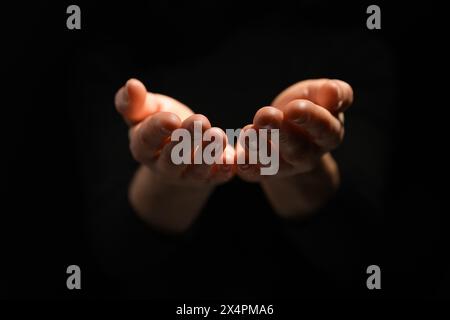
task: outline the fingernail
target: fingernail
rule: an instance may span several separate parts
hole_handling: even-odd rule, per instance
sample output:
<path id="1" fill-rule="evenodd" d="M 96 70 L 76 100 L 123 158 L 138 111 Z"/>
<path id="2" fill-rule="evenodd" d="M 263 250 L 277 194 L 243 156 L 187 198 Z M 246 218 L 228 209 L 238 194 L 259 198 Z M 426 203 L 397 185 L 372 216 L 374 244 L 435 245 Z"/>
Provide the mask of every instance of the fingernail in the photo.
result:
<path id="1" fill-rule="evenodd" d="M 336 87 L 337 92 L 338 96 L 338 101 L 337 108 L 340 108 L 342 105 L 344 101 L 343 100 L 343 93 L 341 88 L 338 82 L 337 82 L 333 80 L 333 82 Z"/>
<path id="2" fill-rule="evenodd" d="M 127 109 L 129 100 L 126 86 L 125 86 L 121 88 L 120 88 L 119 92 L 115 99 L 115 102 L 117 107 L 120 112 L 124 111 Z"/>
<path id="3" fill-rule="evenodd" d="M 172 131 L 169 129 L 165 127 L 161 127 L 161 130 L 162 134 L 167 135 L 171 134 Z"/>
<path id="4" fill-rule="evenodd" d="M 304 124 L 307 120 L 306 116 L 302 115 L 300 116 L 299 116 L 295 119 L 291 120 L 294 122 L 301 125 L 302 124 Z"/>
<path id="5" fill-rule="evenodd" d="M 205 165 L 201 164 L 200 165 L 194 164 L 191 170 L 191 174 L 194 176 L 198 178 L 201 178 L 207 174 L 207 171 L 205 169 Z"/>
<path id="6" fill-rule="evenodd" d="M 248 164 L 241 164 L 243 165 L 239 165 L 240 169 L 246 171 L 244 170 L 248 170 L 250 167 L 250 165 Z"/>
<path id="7" fill-rule="evenodd" d="M 268 123 L 268 124 L 261 125 L 260 128 L 261 129 L 265 129 L 270 130 L 275 128 L 276 127 L 272 124 Z"/>
<path id="8" fill-rule="evenodd" d="M 125 91 L 127 98 L 129 97 L 130 93 L 130 82 L 134 79 L 130 79 L 126 82 L 125 87 Z"/>

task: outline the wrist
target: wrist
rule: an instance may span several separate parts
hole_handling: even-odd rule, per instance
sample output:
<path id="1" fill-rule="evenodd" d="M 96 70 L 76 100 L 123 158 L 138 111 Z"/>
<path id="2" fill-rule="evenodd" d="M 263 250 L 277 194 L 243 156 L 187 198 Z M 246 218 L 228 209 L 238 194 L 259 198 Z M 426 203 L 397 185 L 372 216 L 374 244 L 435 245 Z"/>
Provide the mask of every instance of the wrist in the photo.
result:
<path id="1" fill-rule="evenodd" d="M 193 186 L 180 183 L 176 183 L 157 174 L 145 166 L 141 165 L 130 184 L 129 191 L 129 200 L 132 207 L 138 216 L 147 223 L 163 231 L 178 233 L 186 231 L 197 216 L 213 189 L 213 186 Z"/>
<path id="2" fill-rule="evenodd" d="M 188 182 L 183 179 L 183 177 L 168 177 L 165 175 L 154 171 L 147 167 L 142 165 L 137 174 L 142 176 L 145 180 L 151 182 L 152 186 L 157 186 L 159 190 L 163 191 L 168 190 L 173 193 L 174 192 L 186 193 L 193 194 L 199 193 L 210 192 L 214 187 L 213 185 L 203 181 L 199 181 L 196 183 Z"/>
<path id="3" fill-rule="evenodd" d="M 277 213 L 286 218 L 300 218 L 312 214 L 322 207 L 334 194 L 338 188 L 340 183 L 338 166 L 329 152 L 320 158 L 316 166 L 310 171 L 283 177 L 272 177 L 261 182 L 261 185 L 269 200 Z"/>

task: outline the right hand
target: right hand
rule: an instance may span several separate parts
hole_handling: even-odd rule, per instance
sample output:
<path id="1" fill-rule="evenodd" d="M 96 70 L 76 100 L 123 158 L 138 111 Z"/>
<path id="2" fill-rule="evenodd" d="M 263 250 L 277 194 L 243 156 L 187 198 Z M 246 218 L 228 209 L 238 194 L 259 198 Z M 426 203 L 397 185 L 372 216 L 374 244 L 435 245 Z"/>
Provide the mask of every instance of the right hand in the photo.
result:
<path id="1" fill-rule="evenodd" d="M 150 169 L 152 173 L 163 181 L 170 184 L 188 186 L 210 186 L 226 182 L 234 175 L 234 167 L 229 160 L 234 158 L 234 148 L 228 144 L 226 134 L 219 128 L 212 128 L 208 119 L 200 114 L 196 114 L 189 108 L 180 102 L 168 96 L 148 92 L 143 84 L 135 79 L 130 79 L 117 92 L 115 98 L 115 107 L 130 127 L 129 131 L 130 149 L 134 159 Z M 225 148 L 222 153 L 223 164 L 183 164 L 177 165 L 172 162 L 171 155 L 172 148 L 179 142 L 171 142 L 170 137 L 173 131 L 179 128 L 184 128 L 190 131 L 193 137 L 194 121 L 202 121 L 202 131 L 213 130 L 223 138 Z M 190 150 L 192 155 L 194 150 Z"/>

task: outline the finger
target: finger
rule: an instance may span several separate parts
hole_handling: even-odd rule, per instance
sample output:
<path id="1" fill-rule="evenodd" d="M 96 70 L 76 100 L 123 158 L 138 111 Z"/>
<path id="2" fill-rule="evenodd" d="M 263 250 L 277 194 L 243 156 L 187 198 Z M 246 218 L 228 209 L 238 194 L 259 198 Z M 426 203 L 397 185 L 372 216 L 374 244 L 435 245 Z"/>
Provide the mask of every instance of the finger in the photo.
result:
<path id="1" fill-rule="evenodd" d="M 223 152 L 227 144 L 227 138 L 224 132 L 219 128 L 209 128 L 204 133 L 202 147 L 194 149 L 194 159 L 200 159 L 202 163 L 189 165 L 184 174 L 185 178 L 206 181 L 210 178 L 215 163 L 222 161 Z"/>
<path id="2" fill-rule="evenodd" d="M 183 121 L 180 128 L 185 129 L 189 132 L 189 142 L 191 147 L 189 151 L 190 163 L 193 163 L 195 159 L 195 150 L 197 150 L 200 143 L 202 143 L 202 137 L 201 133 L 212 127 L 209 121 L 205 116 L 198 114 L 194 114 Z M 184 175 L 185 172 L 191 164 L 187 163 L 175 164 L 172 158 L 172 151 L 173 147 L 180 143 L 186 143 L 183 141 L 172 141 L 162 149 L 158 160 L 157 161 L 157 169 L 172 176 L 179 176 Z M 199 138 L 199 141 L 194 141 L 194 138 Z M 194 133 L 195 130 L 202 132 Z"/>
<path id="3" fill-rule="evenodd" d="M 248 133 L 253 129 L 254 131 L 254 125 L 252 124 L 246 126 L 241 130 L 238 141 L 236 145 L 236 157 L 235 161 L 237 165 L 237 172 L 240 177 L 244 180 L 250 182 L 255 182 L 260 180 L 260 167 L 257 162 L 257 153 L 255 157 L 255 148 L 257 148 L 255 144 L 256 136 L 252 136 Z"/>
<path id="4" fill-rule="evenodd" d="M 255 115 L 253 121 L 254 128 L 257 130 L 258 142 L 258 156 L 266 157 L 265 155 L 269 156 L 273 153 L 279 153 L 279 135 L 283 120 L 284 116 L 283 112 L 276 108 L 268 106 L 269 107 L 264 107 L 258 110 Z M 285 165 L 281 163 L 282 170 L 284 170 Z M 259 158 L 259 161 L 262 165 L 262 158 Z M 275 133 L 278 133 L 278 137 L 277 139 Z M 263 152 L 260 156 L 259 152 Z M 266 149 L 259 149 L 265 147 Z"/>
<path id="5" fill-rule="evenodd" d="M 203 148 L 202 146 L 203 154 L 203 159 L 205 163 L 212 164 L 219 164 L 223 163 L 223 155 L 224 151 L 228 144 L 227 137 L 224 131 L 216 126 L 212 128 L 208 129 L 204 132 L 203 137 Z"/>
<path id="6" fill-rule="evenodd" d="M 211 128 L 211 124 L 208 118 L 205 116 L 201 114 L 193 114 L 183 121 L 182 125 L 183 126 L 181 127 L 186 129 L 190 132 L 192 137 L 194 136 L 194 130 L 197 129 L 201 129 L 201 133 L 202 133 Z"/>
<path id="7" fill-rule="evenodd" d="M 183 174 L 184 179 L 196 180 L 204 182 L 207 182 L 211 174 L 211 172 L 213 165 L 210 165 L 205 163 L 202 163 L 198 164 L 194 164 L 188 165 Z M 200 152 L 198 148 L 195 152 L 195 153 Z"/>
<path id="8" fill-rule="evenodd" d="M 222 164 L 218 164 L 214 166 L 213 170 L 213 174 L 210 180 L 214 183 L 223 183 L 230 180 L 233 176 L 235 172 L 234 160 L 235 158 L 235 151 L 233 147 L 229 144 L 227 144 L 225 149 L 222 155 Z"/>
<path id="9" fill-rule="evenodd" d="M 279 129 L 279 140 L 277 144 L 272 144 L 271 148 L 274 148 L 274 152 L 280 152 L 283 158 L 289 163 L 295 163 L 305 156 L 309 154 L 310 147 L 306 137 L 302 137 L 301 130 L 296 129 L 294 125 L 288 122 L 283 121 L 285 116 L 283 112 L 273 107 L 263 107 L 255 114 L 254 121 L 254 125 L 256 128 Z"/>
<path id="10" fill-rule="evenodd" d="M 315 91 L 317 91 L 328 79 L 321 78 L 323 79 L 316 79 L 304 80 L 296 83 L 290 86 L 280 93 L 274 100 L 272 104 L 273 105 L 281 109 L 290 102 L 297 99 L 310 99 L 315 95 Z"/>
<path id="11" fill-rule="evenodd" d="M 317 152 L 318 154 L 318 147 L 315 146 L 305 132 L 294 123 L 289 121 L 285 117 L 280 128 L 278 145 L 274 145 L 278 148 L 281 160 L 281 166 L 284 170 L 296 168 L 299 169 L 299 166 L 306 170 L 312 166 L 312 160 Z"/>
<path id="12" fill-rule="evenodd" d="M 251 182 L 256 182 L 261 180 L 261 177 L 260 166 L 256 164 L 242 164 L 237 166 L 237 173 L 244 181 Z"/>
<path id="13" fill-rule="evenodd" d="M 311 138 L 313 142 L 323 150 L 329 151 L 337 147 L 342 140 L 344 131 L 340 121 L 327 110 L 319 106 L 308 100 L 301 100 L 294 100 L 285 107 L 285 119 L 294 123 Z"/>
<path id="14" fill-rule="evenodd" d="M 167 177 L 176 178 L 180 178 L 183 174 L 188 165 L 185 163 L 175 164 L 172 158 L 172 151 L 175 146 L 181 142 L 175 141 L 171 141 L 165 145 L 162 149 L 159 157 L 156 162 L 155 166 L 158 171 L 164 173 Z"/>
<path id="15" fill-rule="evenodd" d="M 313 93 L 309 100 L 310 100 L 319 105 L 324 107 L 332 113 L 335 114 L 345 111 L 353 102 L 353 91 L 349 84 L 341 80 L 332 79 L 324 82 L 317 90 L 313 90 Z"/>
<path id="16" fill-rule="evenodd" d="M 256 129 L 279 129 L 283 120 L 284 115 L 283 112 L 278 109 L 273 107 L 268 106 L 262 108 L 257 111 L 253 119 L 253 123 Z"/>
<path id="17" fill-rule="evenodd" d="M 327 109 L 334 114 L 345 111 L 353 102 L 353 92 L 351 87 L 345 82 L 341 80 L 329 79 L 313 79 L 299 82 L 289 87 L 276 97 L 273 103 L 275 107 L 282 109 L 290 102 L 297 99 L 307 99 Z"/>
<path id="18" fill-rule="evenodd" d="M 333 79 L 333 81 L 337 83 L 339 87 L 339 89 L 343 91 L 340 95 L 342 103 L 342 105 L 338 108 L 337 112 L 344 112 L 347 108 L 353 104 L 354 96 L 353 90 L 351 86 L 347 82 L 337 79 Z"/>
<path id="19" fill-rule="evenodd" d="M 115 97 L 115 103 L 117 111 L 121 114 L 129 125 L 135 124 L 143 120 L 150 115 L 158 111 L 159 107 L 158 99 L 153 94 L 149 93 L 143 84 L 138 79 L 129 79 L 122 88 L 120 88 Z"/>
<path id="20" fill-rule="evenodd" d="M 136 160 L 145 163 L 153 161 L 158 155 L 161 149 L 167 141 L 173 131 L 181 126 L 181 121 L 175 114 L 167 112 L 160 112 L 151 117 L 148 118 L 141 123 L 131 129 L 131 137 L 130 146 L 132 153 Z"/>
<path id="21" fill-rule="evenodd" d="M 182 103 L 177 100 L 165 95 L 155 93 L 153 96 L 157 99 L 159 106 L 159 110 L 162 111 L 172 112 L 176 114 L 183 121 L 187 119 L 190 116 L 194 114 L 192 110 L 188 107 Z"/>
<path id="22" fill-rule="evenodd" d="M 199 114 L 195 114 L 190 116 L 185 120 L 184 120 L 181 127 L 189 131 L 191 139 L 191 147 L 192 157 L 193 163 L 201 163 L 202 161 L 200 153 L 194 153 L 200 146 L 203 142 L 203 132 L 211 128 L 211 124 L 206 116 Z"/>
<path id="23" fill-rule="evenodd" d="M 251 159 L 249 159 L 250 150 L 257 150 L 257 140 L 256 142 L 257 137 L 255 128 L 253 124 L 249 124 L 242 128 L 239 134 L 238 140 L 236 146 L 237 150 L 241 152 L 238 153 L 237 163 L 240 164 L 249 163 L 250 160 L 252 163 L 257 161 L 257 158 L 254 157 Z"/>

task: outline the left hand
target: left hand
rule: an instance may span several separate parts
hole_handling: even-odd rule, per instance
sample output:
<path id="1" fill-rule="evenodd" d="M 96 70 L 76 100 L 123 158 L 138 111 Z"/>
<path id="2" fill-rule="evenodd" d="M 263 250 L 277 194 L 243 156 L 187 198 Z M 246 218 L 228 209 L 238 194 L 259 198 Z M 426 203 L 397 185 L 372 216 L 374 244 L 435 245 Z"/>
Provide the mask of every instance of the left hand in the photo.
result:
<path id="1" fill-rule="evenodd" d="M 270 106 L 259 109 L 254 116 L 253 123 L 245 126 L 244 130 L 250 128 L 259 129 L 264 128 L 269 129 L 279 129 L 279 145 L 280 165 L 278 173 L 273 176 L 260 175 L 260 164 L 246 165 L 237 165 L 237 172 L 240 177 L 247 181 L 255 182 L 274 177 L 286 177 L 309 172 L 316 168 L 320 164 L 322 157 L 339 146 L 343 139 L 344 133 L 344 111 L 353 103 L 353 91 L 350 85 L 341 80 L 319 79 L 312 79 L 299 82 L 287 88 L 276 97 Z M 247 153 L 248 149 L 238 142 L 235 153 Z"/>

